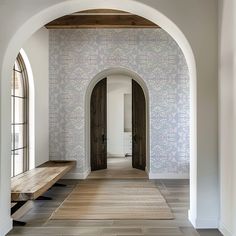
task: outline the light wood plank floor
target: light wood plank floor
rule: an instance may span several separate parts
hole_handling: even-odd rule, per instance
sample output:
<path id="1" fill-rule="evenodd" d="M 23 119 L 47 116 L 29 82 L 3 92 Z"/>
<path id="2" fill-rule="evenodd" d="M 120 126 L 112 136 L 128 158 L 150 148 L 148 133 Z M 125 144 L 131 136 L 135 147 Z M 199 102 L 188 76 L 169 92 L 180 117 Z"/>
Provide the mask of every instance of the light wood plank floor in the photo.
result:
<path id="1" fill-rule="evenodd" d="M 53 198 L 53 200 L 47 201 L 33 201 L 33 207 L 22 217 L 18 219 L 27 222 L 27 225 L 23 227 L 16 227 L 7 235 L 16 236 L 22 235 L 29 236 L 39 236 L 46 235 L 57 236 L 61 235 L 102 236 L 140 235 L 173 236 L 220 236 L 221 234 L 216 230 L 195 230 L 188 221 L 187 214 L 189 206 L 189 180 L 159 180 L 155 181 L 156 186 L 158 187 L 173 212 L 175 219 L 171 220 L 51 220 L 49 219 L 52 214 L 61 204 L 72 191 L 76 185 L 82 182 L 78 180 L 63 180 L 59 182 L 67 184 L 67 187 L 52 187 L 45 195 Z M 107 177 L 116 179 L 117 175 L 109 170 L 110 174 L 102 172 L 100 177 L 96 172 L 96 178 L 103 178 Z M 128 177 L 129 181 L 133 173 L 129 172 Z M 117 172 L 121 177 L 123 176 Z"/>
<path id="2" fill-rule="evenodd" d="M 147 175 L 145 171 L 140 170 L 132 168 L 132 158 L 130 157 L 109 157 L 107 160 L 107 166 L 108 168 L 104 170 L 93 171 L 88 177 L 90 179 L 117 179 L 146 179 Z"/>
<path id="3" fill-rule="evenodd" d="M 172 236 L 176 235 L 189 236 L 220 236 L 221 234 L 216 230 L 203 230 L 197 231 L 192 227 L 187 218 L 187 212 L 189 205 L 189 182 L 186 180 L 162 180 L 154 181 L 159 188 L 174 213 L 175 219 L 173 220 L 66 220 L 49 220 L 49 218 L 53 212 L 69 194 L 73 190 L 74 186 L 80 182 L 76 180 L 63 180 L 62 183 L 66 183 L 68 187 L 54 187 L 44 195 L 54 198 L 50 201 L 34 201 L 34 206 L 27 214 L 19 219 L 28 223 L 25 227 L 16 227 L 8 234 L 12 236 L 21 235 L 31 236 L 48 235 L 81 235 L 85 236 L 94 235 L 113 235 L 111 236 L 120 235 L 153 235 Z"/>
<path id="4" fill-rule="evenodd" d="M 52 215 L 51 219 L 74 220 L 90 219 L 91 220 L 97 219 L 98 220 L 111 220 L 149 219 L 173 219 L 173 215 L 163 196 L 161 194 L 156 185 L 150 180 L 120 180 L 114 179 L 110 180 L 106 179 L 94 180 L 85 180 L 76 186 L 72 192 L 57 210 Z"/>

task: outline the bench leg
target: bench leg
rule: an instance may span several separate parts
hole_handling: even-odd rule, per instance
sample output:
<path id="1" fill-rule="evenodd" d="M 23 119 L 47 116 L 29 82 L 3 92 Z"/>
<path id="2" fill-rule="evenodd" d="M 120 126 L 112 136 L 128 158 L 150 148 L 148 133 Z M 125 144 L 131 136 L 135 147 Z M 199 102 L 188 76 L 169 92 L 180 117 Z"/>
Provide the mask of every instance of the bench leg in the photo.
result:
<path id="1" fill-rule="evenodd" d="M 36 199 L 34 200 L 52 200 L 52 198 L 50 197 L 40 196 Z"/>
<path id="2" fill-rule="evenodd" d="M 28 201 L 17 201 L 15 205 L 11 208 L 11 216 L 13 214 L 27 202 Z"/>
<path id="3" fill-rule="evenodd" d="M 54 186 L 59 187 L 66 187 L 67 185 L 59 183 L 55 183 Z"/>
<path id="4" fill-rule="evenodd" d="M 17 205 L 14 205 L 11 209 L 11 215 L 13 214 L 27 202 L 28 201 L 20 201 L 15 204 Z M 13 226 L 22 226 L 26 225 L 26 222 L 19 221 L 15 220 L 13 220 Z"/>
<path id="5" fill-rule="evenodd" d="M 25 226 L 26 224 L 26 222 L 19 221 L 13 220 L 13 226 Z"/>

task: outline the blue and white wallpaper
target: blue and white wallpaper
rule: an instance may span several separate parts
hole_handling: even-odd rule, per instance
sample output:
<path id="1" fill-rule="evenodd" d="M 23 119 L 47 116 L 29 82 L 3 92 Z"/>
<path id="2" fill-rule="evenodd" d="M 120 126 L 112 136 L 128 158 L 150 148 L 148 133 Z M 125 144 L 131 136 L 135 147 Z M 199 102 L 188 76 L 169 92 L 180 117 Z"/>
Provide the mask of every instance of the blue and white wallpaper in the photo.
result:
<path id="1" fill-rule="evenodd" d="M 135 72 L 141 76 L 149 89 L 150 107 L 150 172 L 154 174 L 189 174 L 189 129 L 190 95 L 188 68 L 183 54 L 176 42 L 162 29 L 75 29 L 63 30 L 50 30 L 49 54 L 50 58 L 49 97 L 50 131 L 50 159 L 72 159 L 77 160 L 78 171 L 82 173 L 86 171 L 85 136 L 85 95 L 87 86 L 94 76 L 105 69 L 113 67 L 124 67 Z"/>

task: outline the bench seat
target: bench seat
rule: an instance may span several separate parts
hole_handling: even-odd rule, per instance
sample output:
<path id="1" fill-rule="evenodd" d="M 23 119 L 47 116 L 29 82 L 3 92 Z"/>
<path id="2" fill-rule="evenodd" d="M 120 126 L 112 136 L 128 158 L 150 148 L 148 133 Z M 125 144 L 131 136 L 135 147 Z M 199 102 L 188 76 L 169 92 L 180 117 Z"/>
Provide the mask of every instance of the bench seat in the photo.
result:
<path id="1" fill-rule="evenodd" d="M 16 176 L 11 179 L 11 201 L 20 201 L 35 200 L 44 193 L 50 188 L 61 178 L 67 173 L 76 165 L 76 161 L 49 161 L 33 169 Z"/>

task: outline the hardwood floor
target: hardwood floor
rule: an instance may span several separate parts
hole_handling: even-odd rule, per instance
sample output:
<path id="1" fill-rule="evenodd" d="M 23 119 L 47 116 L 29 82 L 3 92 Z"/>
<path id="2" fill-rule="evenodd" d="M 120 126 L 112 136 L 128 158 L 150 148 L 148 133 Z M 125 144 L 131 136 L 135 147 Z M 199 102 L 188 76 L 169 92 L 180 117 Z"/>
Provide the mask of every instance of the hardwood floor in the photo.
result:
<path id="1" fill-rule="evenodd" d="M 150 219 L 173 219 L 173 215 L 168 205 L 153 181 L 147 179 L 143 180 L 117 180 L 111 179 L 113 180 L 106 179 L 94 180 L 88 179 L 90 180 L 85 180 L 76 186 L 72 192 L 61 205 L 53 214 L 51 219 L 68 220 L 111 220 L 132 220 L 137 219 L 141 220 Z"/>
<path id="2" fill-rule="evenodd" d="M 130 157 L 111 157 L 107 159 L 107 169 L 95 171 L 91 172 L 89 176 L 87 177 L 90 179 L 147 179 L 147 175 L 146 172 L 141 170 L 132 168 L 132 158 Z"/>
<path id="3" fill-rule="evenodd" d="M 77 184 L 81 184 L 81 180 L 62 180 L 60 182 L 68 185 L 65 187 L 52 187 L 45 195 L 53 198 L 53 200 L 47 201 L 38 200 L 33 202 L 33 207 L 22 217 L 17 219 L 28 223 L 23 227 L 15 227 L 8 235 L 14 236 L 19 235 L 32 236 L 53 235 L 51 236 L 62 235 L 100 236 L 137 235 L 173 236 L 220 236 L 221 234 L 216 230 L 195 230 L 187 219 L 187 214 L 189 206 L 189 180 L 156 180 L 155 182 L 171 209 L 175 219 L 171 220 L 51 220 L 49 219 L 51 215 L 60 205 L 71 192 Z"/>

